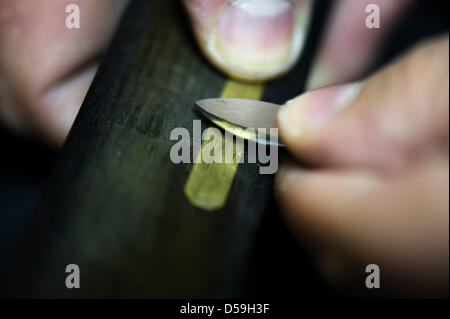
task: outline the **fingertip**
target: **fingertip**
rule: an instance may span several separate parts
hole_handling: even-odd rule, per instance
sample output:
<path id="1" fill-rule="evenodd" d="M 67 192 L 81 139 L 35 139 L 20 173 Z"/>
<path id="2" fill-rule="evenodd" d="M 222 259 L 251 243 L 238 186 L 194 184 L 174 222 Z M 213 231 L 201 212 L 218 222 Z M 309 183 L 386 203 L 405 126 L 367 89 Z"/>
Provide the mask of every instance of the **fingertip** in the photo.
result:
<path id="1" fill-rule="evenodd" d="M 358 94 L 361 87 L 361 83 L 350 83 L 352 84 L 340 85 L 326 88 L 314 91 L 307 92 L 288 102 L 282 107 L 278 114 L 277 121 L 280 137 L 291 152 L 299 158 L 306 159 L 317 159 L 318 154 L 316 150 L 320 149 L 321 137 L 322 131 L 333 125 L 332 118 L 349 106 Z"/>
<path id="2" fill-rule="evenodd" d="M 43 97 L 37 105 L 31 107 L 35 108 L 34 113 L 37 130 L 43 134 L 45 139 L 51 144 L 59 147 L 64 143 L 78 113 L 87 92 L 97 71 L 98 63 L 93 63 L 82 70 L 65 81 L 56 84 L 45 92 Z"/>
<path id="3" fill-rule="evenodd" d="M 361 212 L 360 206 L 370 206 L 375 194 L 383 182 L 379 177 L 364 171 L 336 170 L 306 170 L 290 165 L 281 168 L 276 180 L 276 190 L 277 198 L 288 224 L 294 232 L 299 232 L 304 235 L 320 241 L 339 240 L 346 241 L 348 237 L 356 236 L 359 229 L 364 222 L 365 215 L 370 211 Z"/>
<path id="4" fill-rule="evenodd" d="M 395 23 L 397 18 L 412 1 L 408 0 L 391 1 L 387 0 L 362 0 L 358 1 L 348 0 L 338 0 L 333 8 L 323 39 L 313 63 L 307 82 L 306 87 L 310 90 L 355 80 L 367 71 L 376 56 L 377 48 L 384 37 Z M 371 10 L 366 11 L 369 5 L 378 7 L 380 13 L 378 17 L 379 28 L 368 26 L 366 21 L 370 16 Z"/>
<path id="5" fill-rule="evenodd" d="M 301 168 L 292 161 L 281 163 L 278 171 L 275 178 L 275 188 L 278 193 L 282 194 L 286 193 L 292 189 L 293 184 L 300 176 L 305 174 L 306 170 Z"/>
<path id="6" fill-rule="evenodd" d="M 238 79 L 253 81 L 260 81 L 276 77 L 288 71 L 296 62 L 302 51 L 309 19 L 311 7 L 311 1 L 300 1 L 276 0 L 214 1 L 207 5 L 205 1 L 196 0 L 192 1 L 185 0 L 185 4 L 191 17 L 195 35 L 204 54 L 214 65 L 227 74 Z"/>

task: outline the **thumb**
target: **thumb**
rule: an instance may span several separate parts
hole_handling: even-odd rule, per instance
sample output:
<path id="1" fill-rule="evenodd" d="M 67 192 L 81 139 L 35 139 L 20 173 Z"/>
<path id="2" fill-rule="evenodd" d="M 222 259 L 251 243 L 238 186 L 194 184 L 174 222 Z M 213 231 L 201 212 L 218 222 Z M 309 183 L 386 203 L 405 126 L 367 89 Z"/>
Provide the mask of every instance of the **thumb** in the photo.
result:
<path id="1" fill-rule="evenodd" d="M 373 165 L 393 168 L 405 164 L 417 155 L 429 150 L 435 150 L 437 145 L 448 152 L 449 98 L 449 59 L 449 35 L 421 44 L 407 55 L 361 83 L 334 86 L 305 93 L 287 103 L 279 112 L 278 125 L 281 139 L 295 156 L 312 164 L 327 165 Z"/>
<path id="2" fill-rule="evenodd" d="M 194 32 L 201 49 L 208 59 L 217 67 L 231 76 L 246 80 L 264 80 L 275 77 L 287 71 L 294 65 L 302 50 L 309 18 L 311 13 L 312 0 L 242 0 L 238 1 L 218 0 L 185 0 L 183 1 L 191 19 Z"/>

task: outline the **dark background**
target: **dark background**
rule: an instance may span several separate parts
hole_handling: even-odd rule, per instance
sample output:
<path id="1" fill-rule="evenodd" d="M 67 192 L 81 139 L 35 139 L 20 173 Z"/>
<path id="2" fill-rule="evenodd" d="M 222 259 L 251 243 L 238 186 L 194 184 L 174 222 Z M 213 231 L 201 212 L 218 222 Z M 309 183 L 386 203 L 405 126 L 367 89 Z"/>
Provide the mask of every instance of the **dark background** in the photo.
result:
<path id="1" fill-rule="evenodd" d="M 0 274 L 5 270 L 3 266 L 13 253 L 23 235 L 34 208 L 38 201 L 47 181 L 53 166 L 58 156 L 58 152 L 35 141 L 18 137 L 10 133 L 4 128 L 0 126 L 0 142 L 3 150 L 0 161 Z M 448 1 L 420 1 L 413 6 L 402 19 L 398 20 L 395 31 L 391 33 L 382 46 L 375 64 L 373 70 L 383 65 L 418 41 L 429 36 L 446 31 L 448 32 Z M 280 228 L 278 232 L 283 232 L 284 228 Z"/>

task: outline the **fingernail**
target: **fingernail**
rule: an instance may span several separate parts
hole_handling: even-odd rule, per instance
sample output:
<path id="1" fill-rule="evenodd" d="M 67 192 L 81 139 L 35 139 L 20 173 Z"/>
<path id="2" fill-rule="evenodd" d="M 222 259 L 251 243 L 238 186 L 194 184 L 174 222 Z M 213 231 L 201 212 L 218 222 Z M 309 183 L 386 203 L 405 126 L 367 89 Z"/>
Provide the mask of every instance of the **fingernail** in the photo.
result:
<path id="1" fill-rule="evenodd" d="M 322 125 L 331 118 L 349 105 L 359 92 L 361 87 L 361 83 L 355 83 L 335 86 L 305 93 L 285 104 L 278 113 L 278 125 L 282 135 L 286 135 L 291 138 L 298 138 L 303 134 L 305 130 Z"/>
<path id="2" fill-rule="evenodd" d="M 295 63 L 302 49 L 307 18 L 305 16 L 307 9 L 306 5 L 295 7 L 287 0 L 238 0 L 228 4 L 220 14 L 214 47 L 210 49 L 211 53 L 217 55 L 214 57 L 236 76 L 251 79 L 262 79 L 273 76 L 286 70 Z"/>

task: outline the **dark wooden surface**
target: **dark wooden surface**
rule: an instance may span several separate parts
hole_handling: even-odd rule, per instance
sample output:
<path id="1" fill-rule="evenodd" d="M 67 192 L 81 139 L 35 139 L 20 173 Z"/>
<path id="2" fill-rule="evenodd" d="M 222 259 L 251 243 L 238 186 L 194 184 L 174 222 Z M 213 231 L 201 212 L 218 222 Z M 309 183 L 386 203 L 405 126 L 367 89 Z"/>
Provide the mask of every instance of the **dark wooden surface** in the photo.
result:
<path id="1" fill-rule="evenodd" d="M 272 176 L 259 174 L 256 164 L 241 164 L 234 179 L 226 206 L 217 211 L 207 212 L 190 205 L 182 191 L 193 164 L 174 165 L 170 160 L 169 151 L 174 142 L 168 138 L 174 127 L 192 128 L 192 120 L 201 118 L 205 129 L 209 123 L 192 107 L 197 99 L 219 96 L 226 79 L 204 60 L 196 47 L 183 12 L 176 1 L 136 1 L 131 2 L 109 51 L 92 85 L 61 154 L 51 180 L 41 200 L 26 237 L 13 264 L 8 283 L 8 295 L 27 297 L 124 297 L 141 298 L 285 296 L 299 284 L 312 292 L 318 283 L 308 261 L 287 234 L 274 204 L 272 192 Z M 308 51 L 299 66 L 287 76 L 266 86 L 263 100 L 280 103 L 300 93 L 308 67 L 312 51 Z M 73 262 L 81 267 L 81 289 L 68 290 L 65 286 L 65 266 Z M 315 43 L 311 40 L 307 47 L 313 48 Z"/>

